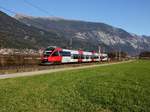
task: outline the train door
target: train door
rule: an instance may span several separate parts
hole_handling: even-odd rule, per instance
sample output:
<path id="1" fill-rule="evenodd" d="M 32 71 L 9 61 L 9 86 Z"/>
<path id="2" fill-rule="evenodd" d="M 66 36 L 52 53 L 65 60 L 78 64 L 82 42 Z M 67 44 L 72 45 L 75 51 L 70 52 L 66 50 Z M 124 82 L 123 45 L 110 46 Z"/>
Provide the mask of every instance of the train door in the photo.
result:
<path id="1" fill-rule="evenodd" d="M 82 50 L 77 51 L 79 52 L 78 62 L 81 63 L 83 60 L 84 59 L 83 52 Z"/>

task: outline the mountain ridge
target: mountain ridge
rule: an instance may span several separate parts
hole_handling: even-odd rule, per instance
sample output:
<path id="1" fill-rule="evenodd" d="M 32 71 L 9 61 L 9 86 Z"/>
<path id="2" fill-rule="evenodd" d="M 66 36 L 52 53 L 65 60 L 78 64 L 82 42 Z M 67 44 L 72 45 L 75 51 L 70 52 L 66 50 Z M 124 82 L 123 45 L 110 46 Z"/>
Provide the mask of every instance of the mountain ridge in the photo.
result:
<path id="1" fill-rule="evenodd" d="M 41 29 L 36 28 L 32 26 L 29 27 L 29 26 L 15 19 L 0 11 L 0 42 L 1 48 L 30 48 L 37 49 L 41 47 L 46 47 L 49 41 L 50 43 L 50 44 L 61 42 L 62 40 L 58 35 L 53 32 L 48 32 Z M 53 43 L 50 41 L 52 41 L 55 40 Z M 45 40 L 43 43 L 43 39 Z"/>
<path id="2" fill-rule="evenodd" d="M 138 53 L 140 52 L 138 51 L 149 51 L 150 49 L 150 40 L 149 36 L 142 36 L 134 35 L 120 28 L 117 28 L 107 24 L 103 23 L 91 22 L 76 20 L 70 20 L 62 18 L 50 18 L 48 17 L 43 19 L 43 17 L 35 17 L 22 15 L 18 15 L 14 17 L 10 17 L 10 16 L 2 12 L 0 12 L 0 39 L 1 39 L 0 43 L 1 47 L 10 48 L 29 48 L 38 49 L 42 47 L 46 47 L 50 45 L 52 45 L 65 48 L 74 49 L 81 49 L 90 51 L 93 50 L 97 50 L 98 52 L 98 46 L 101 46 L 101 49 L 106 52 L 117 51 L 121 50 L 122 51 L 129 53 L 130 55 L 134 55 Z"/>
<path id="3" fill-rule="evenodd" d="M 21 18 L 23 19 L 19 19 L 15 17 L 13 17 L 20 21 L 26 24 L 30 24 L 35 27 L 40 28 L 47 31 L 53 31 L 61 33 L 66 36 L 69 40 L 70 38 L 77 39 L 78 39 L 86 41 L 86 40 L 91 42 L 92 44 L 96 44 L 96 46 L 100 45 L 109 51 L 114 50 L 122 50 L 129 53 L 130 54 L 134 54 L 138 52 L 139 50 L 143 51 L 146 50 L 150 50 L 150 43 L 148 36 L 142 36 L 135 34 L 130 33 L 120 28 L 114 27 L 110 25 L 103 23 L 91 22 L 76 20 L 61 19 L 57 21 L 47 20 L 44 19 L 44 17 L 40 18 L 29 18 L 25 16 Z M 39 23 L 41 24 L 36 24 L 33 22 L 32 22 L 33 20 Z M 120 49 L 118 47 L 119 45 Z"/>
<path id="4" fill-rule="evenodd" d="M 71 19 L 61 17 L 53 16 L 31 16 L 26 14 L 18 13 L 16 15 L 12 16 L 14 18 L 18 20 L 24 18 L 30 18 L 35 19 L 39 18 L 43 19 L 56 20 L 64 20 L 71 21 L 84 22 L 89 23 L 100 24 L 104 24 L 114 28 L 115 29 L 120 29 L 125 31 L 134 36 L 138 36 L 141 37 L 139 36 L 144 37 L 142 36 L 150 38 L 150 35 L 148 35 L 142 34 L 142 35 L 130 32 L 126 30 L 125 30 L 122 28 L 116 26 L 110 25 L 106 23 L 102 22 L 97 22 L 86 20 Z"/>

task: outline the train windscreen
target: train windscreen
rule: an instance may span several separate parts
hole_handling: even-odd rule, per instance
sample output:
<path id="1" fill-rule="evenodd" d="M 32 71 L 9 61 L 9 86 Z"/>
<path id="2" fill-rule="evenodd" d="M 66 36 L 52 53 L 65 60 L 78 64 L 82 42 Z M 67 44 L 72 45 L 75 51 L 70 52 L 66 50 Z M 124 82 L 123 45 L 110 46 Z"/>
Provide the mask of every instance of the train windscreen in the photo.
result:
<path id="1" fill-rule="evenodd" d="M 56 49 L 52 47 L 51 47 L 49 47 L 44 50 L 46 51 L 52 51 Z"/>
<path id="2" fill-rule="evenodd" d="M 51 53 L 56 49 L 52 47 L 48 47 L 48 49 L 47 47 L 43 53 L 44 56 L 50 56 L 51 54 Z"/>
<path id="3" fill-rule="evenodd" d="M 43 55 L 46 56 L 50 56 L 52 52 L 53 51 L 44 51 Z"/>

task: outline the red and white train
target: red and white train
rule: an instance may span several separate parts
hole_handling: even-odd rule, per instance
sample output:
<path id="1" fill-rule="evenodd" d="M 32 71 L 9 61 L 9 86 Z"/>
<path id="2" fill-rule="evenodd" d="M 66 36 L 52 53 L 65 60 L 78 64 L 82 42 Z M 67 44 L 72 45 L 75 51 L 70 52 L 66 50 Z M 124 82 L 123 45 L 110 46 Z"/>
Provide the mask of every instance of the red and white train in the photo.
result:
<path id="1" fill-rule="evenodd" d="M 93 51 L 94 52 L 88 52 L 80 50 L 74 50 L 64 49 L 56 47 L 49 47 L 45 49 L 41 58 L 41 60 L 43 64 L 52 64 L 59 63 L 57 64 L 66 63 L 75 63 L 90 62 L 106 61 L 108 60 L 108 58 L 107 54 L 99 54 Z"/>

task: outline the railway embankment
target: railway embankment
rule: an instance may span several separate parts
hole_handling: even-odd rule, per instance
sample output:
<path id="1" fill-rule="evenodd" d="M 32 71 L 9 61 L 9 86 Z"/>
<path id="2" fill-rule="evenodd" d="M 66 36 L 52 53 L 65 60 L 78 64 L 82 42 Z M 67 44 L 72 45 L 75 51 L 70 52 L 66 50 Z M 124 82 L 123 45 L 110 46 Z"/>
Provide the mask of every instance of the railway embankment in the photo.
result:
<path id="1" fill-rule="evenodd" d="M 102 64 L 98 63 L 94 63 L 84 64 L 85 65 L 81 64 L 74 64 L 70 65 L 68 64 L 64 65 L 60 65 L 54 67 L 57 67 L 59 66 L 59 68 L 53 68 L 54 66 L 51 66 L 52 68 L 50 69 L 41 70 L 26 72 L 14 73 L 6 74 L 2 74 L 0 75 L 0 79 L 12 78 L 19 77 L 29 76 L 38 75 L 45 74 L 49 73 L 58 72 L 69 70 L 83 69 L 88 68 L 103 66 L 107 66 L 117 64 L 125 63 L 129 63 L 135 60 L 130 60 L 126 61 L 115 62 L 107 63 L 102 63 L 104 64 L 100 63 Z"/>

